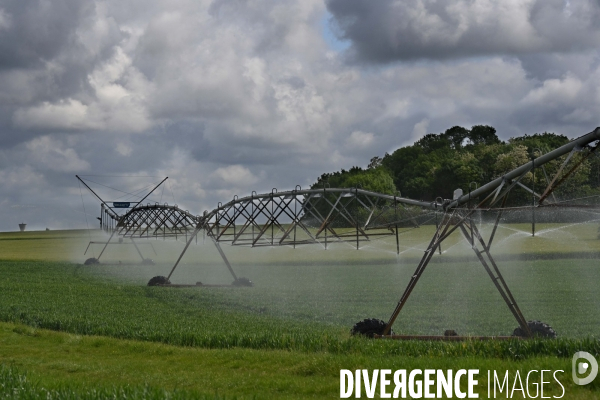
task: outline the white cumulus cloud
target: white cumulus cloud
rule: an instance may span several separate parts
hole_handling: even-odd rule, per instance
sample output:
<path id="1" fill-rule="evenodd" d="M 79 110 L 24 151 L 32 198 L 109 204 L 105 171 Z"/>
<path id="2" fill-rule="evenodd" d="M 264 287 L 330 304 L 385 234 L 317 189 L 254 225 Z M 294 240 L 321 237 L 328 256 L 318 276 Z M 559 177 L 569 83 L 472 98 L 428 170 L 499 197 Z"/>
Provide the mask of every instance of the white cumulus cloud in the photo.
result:
<path id="1" fill-rule="evenodd" d="M 80 172 L 90 169 L 90 164 L 86 161 L 81 159 L 77 153 L 73 148 L 69 148 L 67 143 L 52 138 L 48 136 L 43 136 L 32 140 L 26 144 L 26 148 L 30 153 L 29 158 L 31 163 L 51 170 L 63 172 Z"/>
<path id="2" fill-rule="evenodd" d="M 230 166 L 218 168 L 214 171 L 213 176 L 218 179 L 222 181 L 226 184 L 233 185 L 237 187 L 245 187 L 256 183 L 258 179 L 249 169 L 241 165 L 232 165 Z"/>

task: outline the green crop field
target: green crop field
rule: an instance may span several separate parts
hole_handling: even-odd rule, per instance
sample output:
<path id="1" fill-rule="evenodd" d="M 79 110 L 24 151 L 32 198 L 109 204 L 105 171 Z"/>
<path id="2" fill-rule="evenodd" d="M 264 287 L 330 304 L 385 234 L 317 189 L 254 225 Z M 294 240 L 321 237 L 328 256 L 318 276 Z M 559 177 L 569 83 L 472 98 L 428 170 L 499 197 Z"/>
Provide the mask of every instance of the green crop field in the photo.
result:
<path id="1" fill-rule="evenodd" d="M 571 357 L 579 349 L 600 355 L 600 299 L 597 224 L 538 225 L 536 238 L 529 237 L 527 225 L 507 225 L 500 230 L 491 250 L 526 318 L 547 321 L 560 335 L 556 340 L 438 342 L 373 340 L 349 336 L 351 325 L 365 318 L 388 319 L 434 230 L 427 226 L 402 233 L 398 256 L 394 237 L 362 244 L 359 252 L 348 243 L 331 243 L 326 250 L 316 245 L 291 248 L 249 248 L 222 246 L 238 275 L 250 278 L 256 285 L 251 288 L 174 288 L 146 287 L 146 282 L 155 275 L 167 275 L 184 243 L 158 240 L 137 241 L 144 257 L 156 260 L 156 266 L 142 265 L 134 246 L 128 243 L 110 245 L 102 257 L 103 265 L 83 266 L 85 258 L 99 255 L 102 244 L 93 244 L 84 256 L 89 240 L 101 242 L 107 239 L 101 232 L 75 231 L 0 233 L 0 398 L 339 398 L 339 369 L 479 368 L 482 398 L 488 370 L 562 370 L 567 399 L 598 399 L 600 383 L 577 387 L 571 380 Z M 456 234 L 443 244 L 443 254 L 435 256 L 396 322 L 393 331 L 402 334 L 440 335 L 449 328 L 463 335 L 510 335 L 517 325 L 491 281 L 462 238 Z M 230 284 L 232 280 L 213 245 L 199 237 L 171 278 L 174 283 Z M 560 388 L 552 387 L 546 395 L 560 395 Z"/>

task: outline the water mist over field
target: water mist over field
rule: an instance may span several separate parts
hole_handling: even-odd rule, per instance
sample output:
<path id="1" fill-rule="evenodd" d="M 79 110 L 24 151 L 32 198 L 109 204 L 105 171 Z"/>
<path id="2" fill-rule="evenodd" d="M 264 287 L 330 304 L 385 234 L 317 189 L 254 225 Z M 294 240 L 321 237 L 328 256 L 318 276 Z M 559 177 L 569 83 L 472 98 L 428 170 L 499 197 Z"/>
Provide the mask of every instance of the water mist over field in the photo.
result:
<path id="1" fill-rule="evenodd" d="M 216 307 L 233 306 L 245 313 L 265 314 L 287 319 L 324 323 L 349 328 L 363 318 L 388 319 L 414 271 L 435 230 L 432 224 L 400 233 L 400 252 L 398 256 L 394 236 L 361 243 L 360 251 L 348 243 L 329 242 L 327 249 L 320 245 L 310 245 L 271 247 L 222 246 L 237 275 L 251 279 L 256 285 L 252 288 L 215 288 L 163 289 L 210 293 Z M 561 336 L 583 336 L 595 334 L 600 327 L 600 290 L 595 283 L 600 277 L 600 270 L 596 267 L 600 246 L 597 215 L 586 211 L 574 210 L 571 217 L 561 217 L 577 221 L 545 222 L 557 217 L 549 211 L 539 212 L 535 238 L 531 236 L 531 212 L 507 213 L 497 230 L 491 252 L 526 319 L 547 321 Z M 447 329 L 453 329 L 462 335 L 510 335 L 518 325 L 468 243 L 457 230 L 442 245 L 442 254 L 436 253 L 394 325 L 395 333 L 441 335 Z M 139 265 L 140 258 L 132 245 L 111 245 L 102 257 L 104 265 L 89 268 L 91 273 L 109 276 L 142 286 L 154 275 L 167 275 L 184 246 L 184 241 L 136 240 L 143 255 L 156 261 L 154 266 Z M 173 284 L 230 284 L 233 280 L 212 242 L 201 235 L 192 244 L 171 278 Z M 486 242 L 491 234 L 493 219 L 488 214 L 475 218 Z M 98 255 L 99 244 L 93 248 Z"/>

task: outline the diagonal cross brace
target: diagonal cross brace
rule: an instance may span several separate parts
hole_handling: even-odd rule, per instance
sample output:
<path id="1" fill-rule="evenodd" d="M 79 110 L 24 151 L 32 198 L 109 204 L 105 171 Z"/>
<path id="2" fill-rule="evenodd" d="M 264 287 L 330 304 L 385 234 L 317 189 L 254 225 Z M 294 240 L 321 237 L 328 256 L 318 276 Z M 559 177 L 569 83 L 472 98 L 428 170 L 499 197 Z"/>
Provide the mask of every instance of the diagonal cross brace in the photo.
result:
<path id="1" fill-rule="evenodd" d="M 389 320 L 384 330 L 383 335 L 388 335 L 399 313 L 406 303 L 409 297 L 436 250 L 447 237 L 455 230 L 459 228 L 462 232 L 464 237 L 468 241 L 476 255 L 493 282 L 511 312 L 520 326 L 529 337 L 531 334 L 529 328 L 525 319 L 500 272 L 476 226 L 467 222 L 467 218 L 471 215 L 473 210 L 470 210 L 467 215 L 462 217 L 459 221 L 453 223 L 454 213 L 450 216 L 445 214 L 417 268 Z M 476 244 L 475 238 L 483 248 L 483 252 L 479 250 Z M 450 225 L 455 225 L 451 230 Z M 471 236 L 468 232 L 472 232 Z"/>

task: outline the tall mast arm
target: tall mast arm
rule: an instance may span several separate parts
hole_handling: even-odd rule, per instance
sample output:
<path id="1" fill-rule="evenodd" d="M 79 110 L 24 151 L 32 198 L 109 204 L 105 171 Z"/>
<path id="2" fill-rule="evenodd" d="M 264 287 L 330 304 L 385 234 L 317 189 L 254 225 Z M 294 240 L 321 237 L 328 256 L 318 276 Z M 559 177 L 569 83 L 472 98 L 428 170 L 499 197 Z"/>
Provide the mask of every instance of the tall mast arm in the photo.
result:
<path id="1" fill-rule="evenodd" d="M 77 179 L 86 186 L 91 193 L 93 194 L 107 207 L 116 215 L 118 215 L 114 210 L 114 209 L 107 204 L 104 200 L 91 189 L 78 175 L 76 175 Z"/>
<path id="2" fill-rule="evenodd" d="M 148 197 L 163 183 L 169 178 L 167 177 L 166 177 L 156 186 L 144 197 L 138 202 L 138 206 L 140 204 Z"/>

